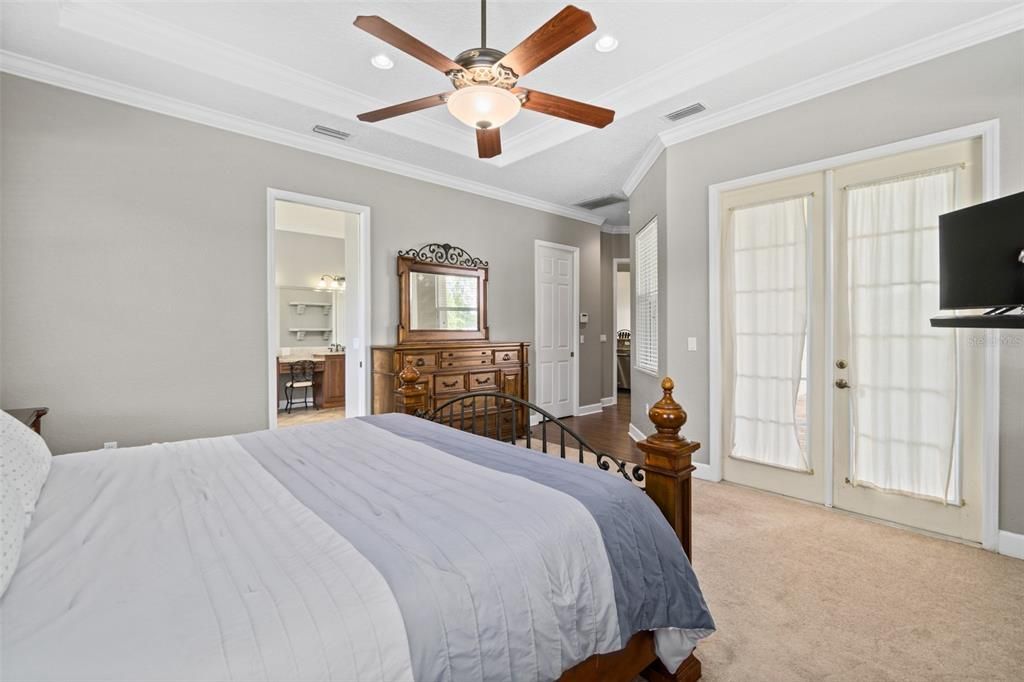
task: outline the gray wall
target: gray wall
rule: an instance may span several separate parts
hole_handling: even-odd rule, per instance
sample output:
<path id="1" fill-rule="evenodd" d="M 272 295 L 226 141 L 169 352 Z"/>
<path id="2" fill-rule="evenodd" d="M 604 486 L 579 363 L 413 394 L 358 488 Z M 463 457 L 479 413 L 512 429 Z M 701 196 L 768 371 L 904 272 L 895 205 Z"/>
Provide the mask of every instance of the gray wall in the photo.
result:
<path id="1" fill-rule="evenodd" d="M 271 187 L 372 206 L 372 342 L 394 343 L 398 312 L 396 251 L 432 241 L 454 242 L 490 262 L 490 332 L 495 340 L 533 340 L 533 243 L 536 238 L 578 246 L 581 252 L 581 309 L 591 314 L 591 331 L 602 327 L 599 228 L 588 224 L 148 112 L 4 74 L 0 80 L 2 165 L 2 364 L 4 406 L 45 404 L 52 408 L 43 429 L 55 453 L 94 448 L 111 439 L 125 445 L 264 429 L 267 409 L 266 190 Z M 599 402 L 604 358 L 595 332 L 585 331 L 587 342 L 581 348 L 581 404 Z"/>
<path id="2" fill-rule="evenodd" d="M 648 405 L 656 401 L 661 395 L 660 385 L 661 377 L 665 374 L 667 349 L 666 340 L 669 291 L 667 289 L 668 271 L 672 261 L 666 257 L 666 239 L 669 228 L 666 182 L 667 176 L 666 152 L 662 152 L 656 161 L 630 197 L 630 257 L 633 264 L 631 271 L 631 288 L 635 302 L 636 282 L 635 236 L 637 232 L 645 226 L 654 218 L 658 218 L 658 238 L 659 260 L 658 278 L 659 298 L 659 327 L 658 331 L 659 365 L 658 377 L 631 367 L 631 424 L 646 435 L 653 434 L 654 428 L 647 416 Z M 689 413 L 702 397 L 684 377 L 673 377 L 677 383 L 676 398 Z M 636 305 L 631 308 L 631 329 L 636 330 Z M 692 438 L 691 428 L 688 424 L 683 433 Z M 636 338 L 634 334 L 632 347 L 635 353 Z"/>
<path id="3" fill-rule="evenodd" d="M 278 286 L 299 287 L 315 287 L 323 274 L 345 275 L 345 240 L 341 238 L 301 233 L 283 230 L 275 230 L 275 241 L 276 282 Z"/>
<path id="4" fill-rule="evenodd" d="M 664 169 L 657 164 L 631 199 L 634 230 L 653 212 L 668 212 L 668 245 L 661 258 L 668 272 L 667 334 L 675 343 L 662 351 L 665 372 L 675 377 L 690 418 L 685 434 L 706 444 L 696 459 L 708 461 L 708 294 L 707 193 L 708 185 L 995 118 L 1000 119 L 1000 175 L 1003 195 L 1024 189 L 1024 33 L 1017 33 L 670 147 Z M 1006 333 L 1002 353 L 1001 464 L 1000 516 L 1002 529 L 1024 534 L 1024 501 L 1019 492 L 1024 486 L 1024 344 L 1018 335 Z M 638 425 L 637 406 L 657 395 L 650 382 L 634 382 L 634 423 Z M 698 353 L 685 352 L 686 336 L 698 337 Z"/>

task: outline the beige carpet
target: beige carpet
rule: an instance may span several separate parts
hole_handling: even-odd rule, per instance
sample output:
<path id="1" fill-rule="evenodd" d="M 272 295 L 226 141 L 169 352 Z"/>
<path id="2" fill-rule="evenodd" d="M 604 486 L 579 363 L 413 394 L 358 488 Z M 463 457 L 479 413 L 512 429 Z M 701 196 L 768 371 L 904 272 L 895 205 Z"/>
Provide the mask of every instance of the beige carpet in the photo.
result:
<path id="1" fill-rule="evenodd" d="M 1024 561 L 882 525 L 792 500 L 736 486 L 695 481 L 694 565 L 719 631 L 697 647 L 706 680 L 831 680 L 1024 680 Z"/>

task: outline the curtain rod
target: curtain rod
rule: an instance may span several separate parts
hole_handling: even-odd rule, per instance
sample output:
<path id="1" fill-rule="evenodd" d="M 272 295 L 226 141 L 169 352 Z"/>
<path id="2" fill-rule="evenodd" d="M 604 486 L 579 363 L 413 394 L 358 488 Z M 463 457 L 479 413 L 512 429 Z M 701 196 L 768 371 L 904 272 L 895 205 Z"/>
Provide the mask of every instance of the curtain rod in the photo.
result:
<path id="1" fill-rule="evenodd" d="M 844 191 L 870 186 L 885 184 L 911 178 L 924 177 L 941 173 L 958 168 L 965 169 L 967 164 L 964 162 L 951 164 L 926 170 L 902 174 L 879 179 L 846 185 L 841 188 Z"/>
<path id="2" fill-rule="evenodd" d="M 809 192 L 778 198 L 741 205 L 727 208 L 729 212 L 762 206 L 789 201 L 802 198 L 807 198 L 815 196 L 815 192 Z"/>

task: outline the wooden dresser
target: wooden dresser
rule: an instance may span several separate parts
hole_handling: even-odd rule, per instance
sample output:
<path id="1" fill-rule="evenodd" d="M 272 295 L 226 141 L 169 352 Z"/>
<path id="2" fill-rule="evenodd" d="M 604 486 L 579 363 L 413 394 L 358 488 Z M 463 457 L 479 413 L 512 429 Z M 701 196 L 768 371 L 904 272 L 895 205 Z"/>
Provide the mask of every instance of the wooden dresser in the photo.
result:
<path id="1" fill-rule="evenodd" d="M 391 346 L 373 346 L 372 351 L 373 392 L 372 409 L 374 414 L 393 412 L 395 407 L 395 392 L 401 385 L 398 374 L 408 361 L 422 374 L 419 384 L 426 392 L 426 409 L 431 410 L 453 397 L 470 392 L 496 391 L 516 396 L 525 400 L 529 400 L 528 359 L 529 344 L 525 342 L 466 341 L 462 342 L 440 342 L 407 343 Z"/>

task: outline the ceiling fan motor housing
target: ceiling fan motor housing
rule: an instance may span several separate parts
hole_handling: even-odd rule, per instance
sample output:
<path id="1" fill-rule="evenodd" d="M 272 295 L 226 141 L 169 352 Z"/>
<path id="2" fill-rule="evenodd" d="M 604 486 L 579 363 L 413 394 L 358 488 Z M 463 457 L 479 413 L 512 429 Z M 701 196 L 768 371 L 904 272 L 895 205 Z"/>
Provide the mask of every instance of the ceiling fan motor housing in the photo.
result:
<path id="1" fill-rule="evenodd" d="M 488 85 L 505 89 L 514 88 L 519 76 L 511 69 L 499 63 L 506 53 L 492 48 L 480 47 L 463 51 L 453 61 L 464 69 L 457 71 L 452 71 L 447 74 L 457 89 L 477 85 Z"/>

